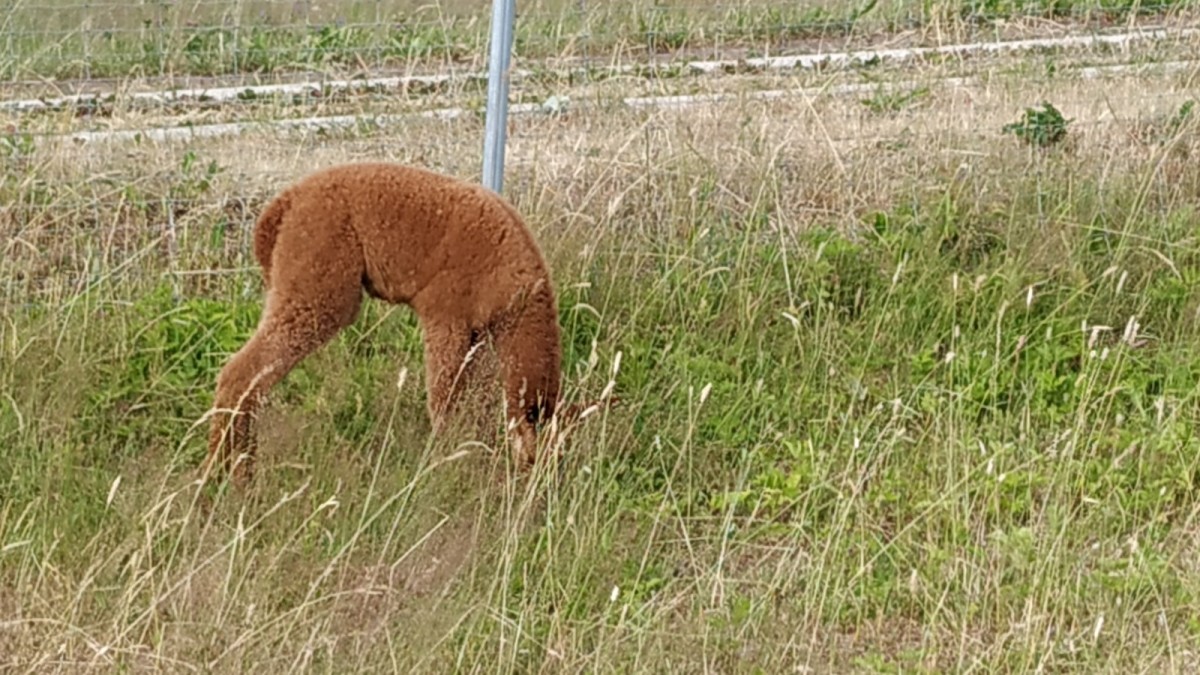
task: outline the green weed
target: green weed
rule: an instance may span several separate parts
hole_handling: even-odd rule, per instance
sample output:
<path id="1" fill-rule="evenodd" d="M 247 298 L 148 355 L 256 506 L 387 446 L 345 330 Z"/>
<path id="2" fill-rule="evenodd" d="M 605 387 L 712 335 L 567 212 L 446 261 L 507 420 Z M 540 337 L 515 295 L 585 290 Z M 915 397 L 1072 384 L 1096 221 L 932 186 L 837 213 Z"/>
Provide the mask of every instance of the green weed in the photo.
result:
<path id="1" fill-rule="evenodd" d="M 1065 118 L 1059 110 L 1048 102 L 1044 102 L 1040 108 L 1035 107 L 1027 108 L 1021 120 L 1004 125 L 1001 132 L 1014 135 L 1028 144 L 1039 147 L 1046 147 L 1058 144 L 1066 137 L 1068 127 L 1072 120 Z"/>

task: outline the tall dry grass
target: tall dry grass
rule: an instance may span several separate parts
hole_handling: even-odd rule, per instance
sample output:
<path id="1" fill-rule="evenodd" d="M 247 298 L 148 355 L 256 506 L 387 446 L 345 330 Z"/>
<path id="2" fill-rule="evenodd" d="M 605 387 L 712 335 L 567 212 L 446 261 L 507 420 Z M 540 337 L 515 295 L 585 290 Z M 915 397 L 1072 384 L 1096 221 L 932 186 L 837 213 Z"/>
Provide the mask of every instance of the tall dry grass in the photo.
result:
<path id="1" fill-rule="evenodd" d="M 594 420 L 570 442 L 564 462 L 522 479 L 510 473 L 503 449 L 427 442 L 418 329 L 410 312 L 370 302 L 361 321 L 295 371 L 278 390 L 266 419 L 260 482 L 246 494 L 197 487 L 193 470 L 204 450 L 199 427 L 219 364 L 255 325 L 261 300 L 245 237 L 259 206 L 278 186 L 319 165 L 365 158 L 413 162 L 469 178 L 477 172 L 479 122 L 416 120 L 398 132 L 367 129 L 287 139 L 253 134 L 181 145 L 42 143 L 5 155 L 0 378 L 0 663 L 19 672 L 103 670 L 241 672 L 249 670 L 765 672 L 927 670 L 1187 671 L 1196 655 L 1195 433 L 1198 382 L 1195 121 L 1171 122 L 1188 95 L 1184 77 L 1090 83 L 1056 79 L 1040 91 L 1018 74 L 959 90 L 935 87 L 895 109 L 870 96 L 734 103 L 675 110 L 609 108 L 514 120 L 507 192 L 539 232 L 560 289 L 569 394 L 594 395 L 611 385 L 628 404 Z M 1037 152 L 998 132 L 1021 108 L 1049 95 L 1075 122 L 1064 145 Z"/>

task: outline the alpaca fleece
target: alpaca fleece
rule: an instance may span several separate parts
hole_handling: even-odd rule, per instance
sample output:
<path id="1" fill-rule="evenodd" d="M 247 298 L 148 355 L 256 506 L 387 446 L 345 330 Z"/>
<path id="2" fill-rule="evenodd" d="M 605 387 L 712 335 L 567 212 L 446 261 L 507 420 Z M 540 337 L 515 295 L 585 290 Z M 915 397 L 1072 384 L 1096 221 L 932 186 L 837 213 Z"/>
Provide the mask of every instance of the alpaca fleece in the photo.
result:
<path id="1" fill-rule="evenodd" d="M 363 294 L 391 303 L 408 305 L 416 312 L 423 334 L 429 412 L 436 432 L 462 402 L 461 391 L 475 385 L 487 371 L 475 348 L 488 340 L 495 348 L 509 423 L 523 460 L 532 462 L 538 424 L 552 417 L 558 402 L 561 352 L 556 300 L 546 264 L 530 231 L 510 203 L 487 188 L 415 167 L 384 163 L 359 163 L 331 167 L 308 175 L 280 192 L 267 205 L 256 222 L 253 247 L 266 287 L 264 310 L 255 334 L 224 366 L 217 381 L 209 439 L 208 462 L 221 461 L 227 471 L 236 457 L 245 455 L 237 470 L 248 473 L 255 448 L 253 420 L 267 392 L 304 358 L 357 319 Z"/>

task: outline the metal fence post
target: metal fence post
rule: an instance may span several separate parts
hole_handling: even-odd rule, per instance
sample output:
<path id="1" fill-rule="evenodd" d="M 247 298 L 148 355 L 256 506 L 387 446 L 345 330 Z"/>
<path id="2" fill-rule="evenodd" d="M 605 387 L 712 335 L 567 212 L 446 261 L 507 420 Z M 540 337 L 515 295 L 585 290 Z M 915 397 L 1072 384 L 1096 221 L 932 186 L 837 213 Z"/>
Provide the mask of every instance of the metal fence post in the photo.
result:
<path id="1" fill-rule="evenodd" d="M 493 0 L 493 10 L 491 24 L 488 91 L 485 126 L 483 169 L 483 185 L 498 193 L 502 191 L 508 105 L 510 53 L 513 39 L 513 27 L 515 12 L 515 0 Z"/>

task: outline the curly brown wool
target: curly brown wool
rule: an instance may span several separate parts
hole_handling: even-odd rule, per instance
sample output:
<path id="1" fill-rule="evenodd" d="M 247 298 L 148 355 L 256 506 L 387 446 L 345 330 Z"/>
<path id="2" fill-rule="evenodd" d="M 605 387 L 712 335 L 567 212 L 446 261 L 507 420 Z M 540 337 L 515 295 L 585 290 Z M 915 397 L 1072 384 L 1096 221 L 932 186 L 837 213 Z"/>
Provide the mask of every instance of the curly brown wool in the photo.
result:
<path id="1" fill-rule="evenodd" d="M 436 433 L 461 403 L 461 393 L 489 376 L 487 362 L 472 349 L 484 339 L 494 344 L 509 423 L 520 459 L 528 465 L 534 460 L 537 425 L 552 418 L 559 398 L 561 349 L 555 296 L 547 266 L 530 231 L 512 205 L 487 188 L 415 167 L 384 163 L 356 163 L 319 170 L 286 188 L 268 203 L 255 225 L 254 254 L 261 267 L 266 288 L 264 311 L 254 336 L 228 361 L 218 376 L 209 437 L 208 462 L 220 461 L 227 472 L 240 455 L 237 471 L 248 478 L 255 448 L 253 421 L 267 392 L 303 359 L 357 319 L 363 294 L 391 303 L 406 304 L 416 312 L 423 334 L 429 412 Z"/>

